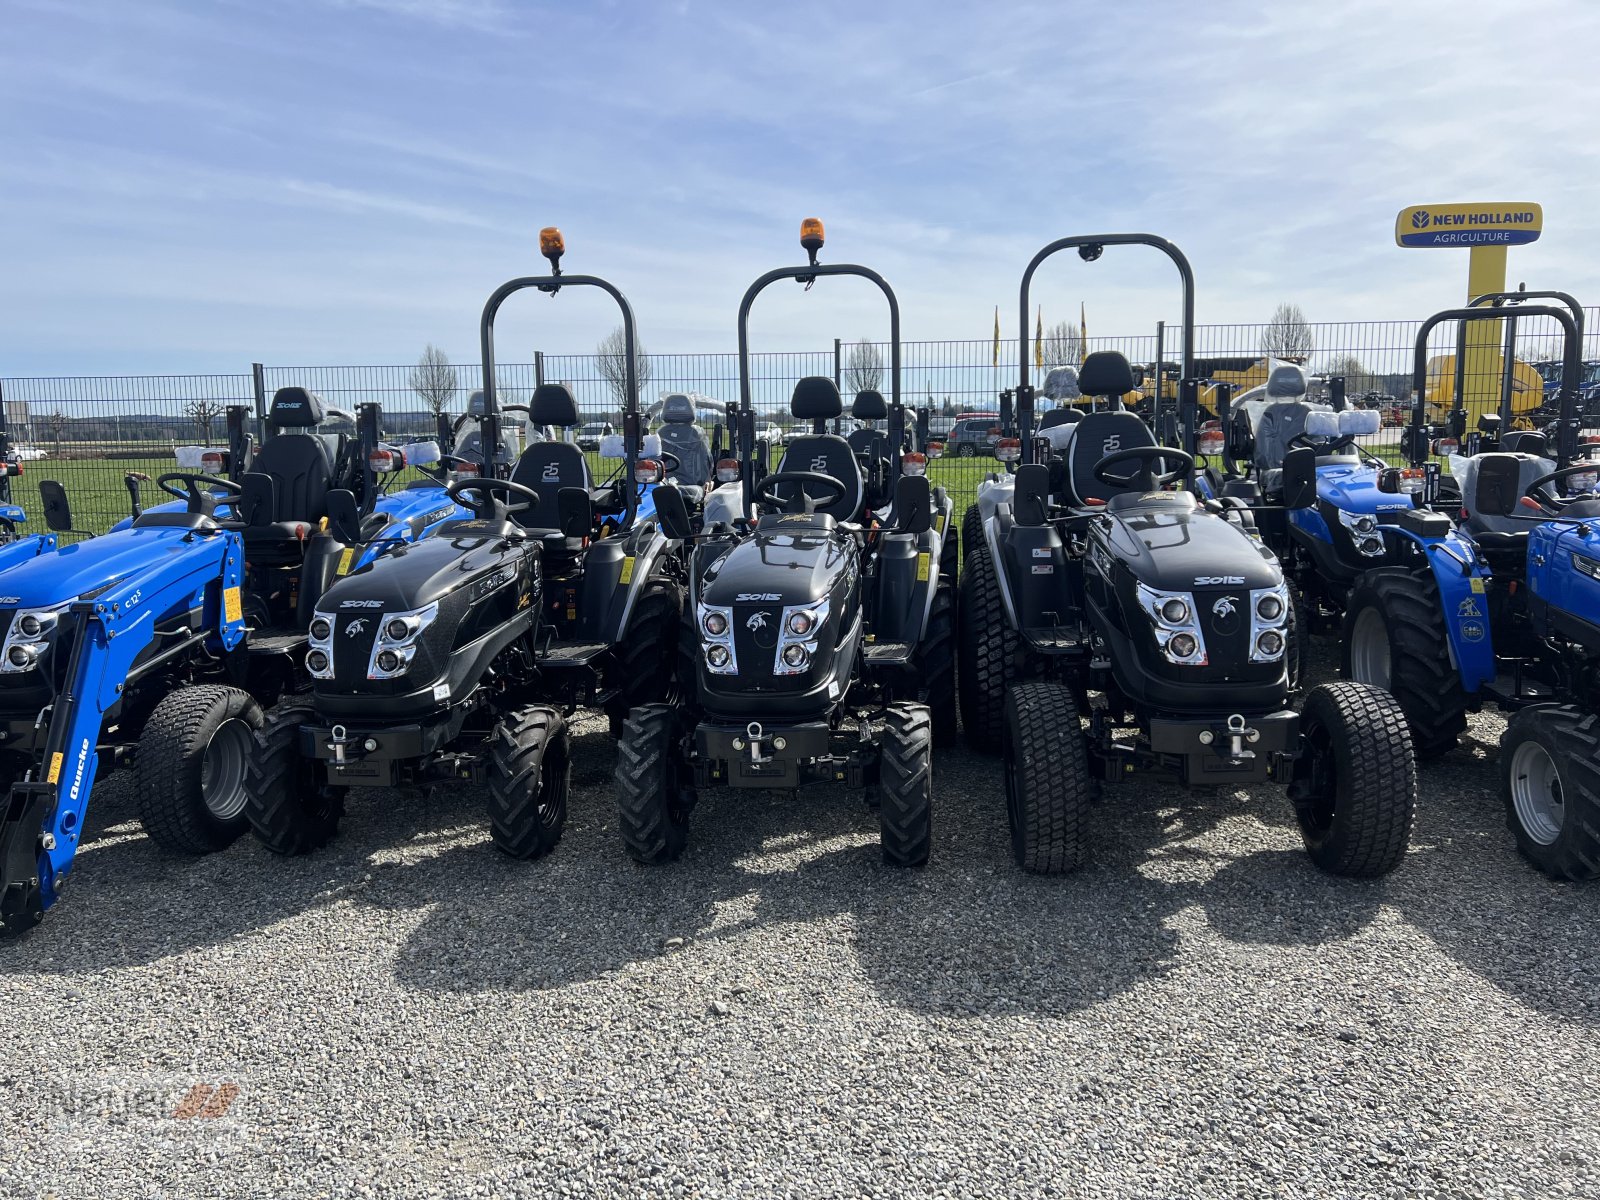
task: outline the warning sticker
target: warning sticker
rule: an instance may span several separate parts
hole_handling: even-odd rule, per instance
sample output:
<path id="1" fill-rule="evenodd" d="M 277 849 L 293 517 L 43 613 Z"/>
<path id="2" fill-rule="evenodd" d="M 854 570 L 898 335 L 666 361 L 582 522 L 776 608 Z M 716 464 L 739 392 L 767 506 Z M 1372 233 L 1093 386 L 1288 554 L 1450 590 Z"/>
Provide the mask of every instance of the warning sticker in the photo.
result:
<path id="1" fill-rule="evenodd" d="M 62 764 L 64 755 L 60 752 L 56 752 L 51 755 L 51 760 L 47 778 L 47 783 L 54 784 L 58 782 L 60 771 Z"/>
<path id="2" fill-rule="evenodd" d="M 635 559 L 631 556 L 625 556 L 622 562 L 619 580 L 620 585 L 627 585 L 631 583 L 634 567 Z"/>
<path id="3" fill-rule="evenodd" d="M 242 602 L 240 588 L 236 586 L 224 589 L 223 596 L 224 600 L 225 620 L 229 623 L 235 623 L 242 620 Z"/>
<path id="4" fill-rule="evenodd" d="M 925 582 L 929 579 L 930 569 L 930 555 L 927 553 L 918 553 L 917 573 L 916 577 L 918 582 Z"/>
<path id="5" fill-rule="evenodd" d="M 336 576 L 344 576 L 350 571 L 355 555 L 355 547 L 347 547 L 342 552 L 335 571 Z"/>

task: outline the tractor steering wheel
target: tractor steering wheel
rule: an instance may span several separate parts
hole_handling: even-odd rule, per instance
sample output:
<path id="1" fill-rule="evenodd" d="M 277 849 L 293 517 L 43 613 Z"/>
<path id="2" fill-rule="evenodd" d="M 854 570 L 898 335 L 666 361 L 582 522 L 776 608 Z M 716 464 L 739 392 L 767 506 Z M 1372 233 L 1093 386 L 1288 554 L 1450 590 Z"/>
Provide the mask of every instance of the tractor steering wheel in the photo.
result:
<path id="1" fill-rule="evenodd" d="M 1141 446 L 1116 451 L 1099 460 L 1092 471 L 1096 480 L 1111 486 L 1120 488 L 1135 487 L 1143 491 L 1153 491 L 1165 485 L 1189 479 L 1195 469 L 1195 457 L 1184 451 L 1165 446 Z M 1107 469 L 1120 463 L 1136 461 L 1142 465 L 1140 470 L 1124 475 L 1114 475 Z M 1179 463 L 1178 469 L 1157 473 L 1152 465 L 1157 461 Z"/>
<path id="2" fill-rule="evenodd" d="M 156 482 L 161 490 L 179 500 L 185 501 L 192 511 L 198 511 L 209 500 L 215 501 L 216 497 L 207 495 L 207 488 L 221 490 L 227 498 L 241 496 L 244 490 L 241 485 L 224 477 L 182 472 L 168 472 L 157 477 Z M 173 480 L 186 484 L 182 490 L 171 485 Z"/>
<path id="3" fill-rule="evenodd" d="M 1578 497 L 1557 497 L 1549 486 L 1573 476 L 1585 474 L 1592 476 L 1600 473 L 1600 461 L 1587 461 L 1571 465 L 1540 477 L 1530 482 L 1523 493 L 1535 501 L 1546 512 L 1558 513 L 1566 502 Z"/>
<path id="4" fill-rule="evenodd" d="M 509 480 L 488 476 L 471 476 L 454 481 L 446 487 L 445 492 L 452 500 L 471 511 L 476 519 L 502 519 L 513 514 L 530 511 L 540 503 L 539 493 L 527 487 Z M 502 492 L 521 498 L 522 503 L 509 505 L 497 500 L 489 493 Z M 476 501 L 463 499 L 462 493 L 477 492 Z"/>
<path id="5" fill-rule="evenodd" d="M 783 508 L 792 513 L 805 513 L 814 510 L 816 501 L 805 492 L 804 485 L 811 484 L 821 487 L 829 493 L 822 503 L 831 503 L 844 498 L 847 493 L 847 485 L 833 476 L 815 471 L 796 470 L 775 472 L 765 476 L 755 487 L 754 500 L 765 507 Z M 775 486 L 787 483 L 799 485 L 794 495 L 786 499 L 778 496 L 774 490 Z"/>
<path id="6" fill-rule="evenodd" d="M 642 456 L 653 458 L 662 465 L 664 477 L 680 469 L 681 461 L 675 454 L 663 448 L 657 454 Z"/>

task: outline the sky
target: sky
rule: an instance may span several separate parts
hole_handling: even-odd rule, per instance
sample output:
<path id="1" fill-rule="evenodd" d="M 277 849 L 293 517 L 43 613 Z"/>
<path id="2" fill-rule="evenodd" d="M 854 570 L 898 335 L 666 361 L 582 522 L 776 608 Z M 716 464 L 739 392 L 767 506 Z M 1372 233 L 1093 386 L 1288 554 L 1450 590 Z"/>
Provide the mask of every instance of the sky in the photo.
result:
<path id="1" fill-rule="evenodd" d="M 1600 299 L 1600 140 L 1595 137 L 1600 6 L 1589 0 L 1350 0 L 905 3 L 525 2 L 502 0 L 0 0 L 0 376 L 248 370 L 248 364 L 406 363 L 431 341 L 459 361 L 475 361 L 482 301 L 505 278 L 542 271 L 536 231 L 552 223 L 565 231 L 568 271 L 605 275 L 629 295 L 648 349 L 687 352 L 733 350 L 739 297 L 756 274 L 799 261 L 799 220 L 821 216 L 829 232 L 823 259 L 872 265 L 896 286 L 906 339 L 988 338 L 998 304 L 1006 337 L 1015 337 L 1018 278 L 1035 248 L 1060 235 L 1140 230 L 1172 238 L 1194 262 L 1201 322 L 1259 322 L 1287 300 L 1316 321 L 1416 318 L 1464 299 L 1467 252 L 1395 247 L 1394 214 L 1408 203 L 1535 200 L 1545 207 L 1544 238 L 1511 251 L 1511 279 Z M 1176 276 L 1157 254 L 1121 249 L 1088 266 L 1066 255 L 1041 271 L 1035 293 L 1048 323 L 1087 312 L 1091 335 L 1141 333 L 1178 315 Z M 881 299 L 856 280 L 764 294 L 751 330 L 757 348 L 795 351 L 888 333 Z M 513 299 L 498 335 L 501 358 L 589 351 L 617 322 L 598 294 Z"/>

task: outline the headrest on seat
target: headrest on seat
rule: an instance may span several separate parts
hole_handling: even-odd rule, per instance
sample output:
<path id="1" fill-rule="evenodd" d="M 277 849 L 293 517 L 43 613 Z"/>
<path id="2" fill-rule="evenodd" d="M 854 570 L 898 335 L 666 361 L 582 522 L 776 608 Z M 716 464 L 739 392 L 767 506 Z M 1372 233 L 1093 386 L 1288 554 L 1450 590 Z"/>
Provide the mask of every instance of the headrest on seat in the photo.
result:
<path id="1" fill-rule="evenodd" d="M 567 386 L 556 383 L 547 383 L 536 386 L 529 405 L 529 423 L 536 425 L 549 425 L 566 428 L 578 425 L 580 421 L 574 398 Z"/>
<path id="2" fill-rule="evenodd" d="M 1369 436 L 1377 434 L 1381 427 L 1381 415 L 1376 409 L 1348 409 L 1338 414 L 1340 434 L 1344 436 Z"/>
<path id="3" fill-rule="evenodd" d="M 1039 391 L 1041 395 L 1058 401 L 1078 399 L 1082 394 L 1077 370 L 1070 366 L 1058 366 L 1050 369 Z"/>
<path id="4" fill-rule="evenodd" d="M 1271 370 L 1266 386 L 1266 395 L 1269 400 L 1289 400 L 1302 398 L 1308 394 L 1308 383 L 1306 373 L 1301 366 L 1291 363 L 1282 363 Z"/>
<path id="5" fill-rule="evenodd" d="M 1098 351 L 1087 355 L 1078 374 L 1078 388 L 1083 395 L 1101 397 L 1121 396 L 1133 390 L 1135 386 L 1132 370 L 1127 358 L 1117 351 Z"/>
<path id="6" fill-rule="evenodd" d="M 1546 458 L 1549 453 L 1548 439 L 1545 434 L 1535 431 L 1511 431 L 1501 436 L 1501 449 L 1506 452 L 1531 454 Z"/>
<path id="7" fill-rule="evenodd" d="M 887 420 L 888 412 L 887 404 L 881 393 L 875 389 L 864 389 L 857 393 L 852 404 L 851 414 L 854 418 L 862 420 Z"/>
<path id="8" fill-rule="evenodd" d="M 666 397 L 662 404 L 661 417 L 662 424 L 694 424 L 696 417 L 696 411 L 692 402 L 687 396 L 680 394 L 673 394 Z"/>
<path id="9" fill-rule="evenodd" d="M 320 396 L 303 387 L 292 386 L 279 388 L 274 394 L 268 413 L 267 424 L 274 428 L 310 428 L 321 424 L 325 418 L 325 412 Z"/>
<path id="10" fill-rule="evenodd" d="M 795 418 L 804 420 L 831 419 L 842 415 L 843 409 L 840 394 L 834 381 L 826 377 L 815 376 L 802 378 L 796 383 L 791 401 L 791 413 Z"/>

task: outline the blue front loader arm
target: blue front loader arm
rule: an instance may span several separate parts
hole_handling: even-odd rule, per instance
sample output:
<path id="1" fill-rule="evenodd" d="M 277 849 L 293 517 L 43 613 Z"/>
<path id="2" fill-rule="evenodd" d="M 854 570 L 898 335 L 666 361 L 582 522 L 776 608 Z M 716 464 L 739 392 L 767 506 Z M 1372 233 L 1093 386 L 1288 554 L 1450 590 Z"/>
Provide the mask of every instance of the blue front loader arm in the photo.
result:
<path id="1" fill-rule="evenodd" d="M 244 551 L 239 536 L 230 534 L 190 540 L 183 554 L 161 561 L 159 577 L 136 573 L 92 600 L 75 602 L 68 610 L 72 650 L 62 691 L 40 717 L 48 723 L 41 756 L 22 781 L 12 784 L 0 826 L 0 923 L 8 933 L 35 926 L 55 900 L 74 862 L 100 761 L 97 747 L 105 718 L 133 679 L 201 641 L 215 654 L 235 648 L 245 636 L 242 593 Z M 155 641 L 157 625 L 169 617 L 198 610 L 202 613 L 197 633 L 169 649 L 140 661 Z"/>
<path id="2" fill-rule="evenodd" d="M 1463 690 L 1471 696 L 1496 677 L 1495 658 L 1486 595 L 1490 572 L 1471 539 L 1455 530 L 1443 537 L 1427 537 L 1395 525 L 1384 526 L 1389 534 L 1410 538 L 1422 549 L 1439 591 L 1443 621 Z"/>

